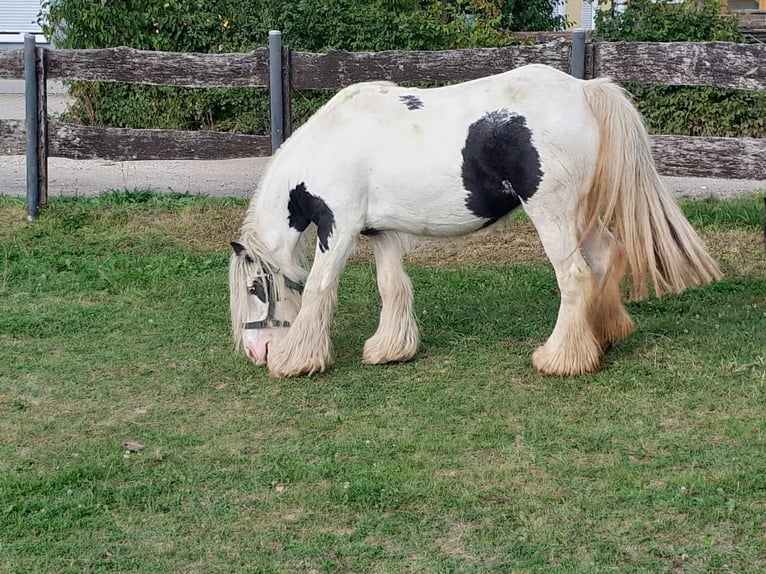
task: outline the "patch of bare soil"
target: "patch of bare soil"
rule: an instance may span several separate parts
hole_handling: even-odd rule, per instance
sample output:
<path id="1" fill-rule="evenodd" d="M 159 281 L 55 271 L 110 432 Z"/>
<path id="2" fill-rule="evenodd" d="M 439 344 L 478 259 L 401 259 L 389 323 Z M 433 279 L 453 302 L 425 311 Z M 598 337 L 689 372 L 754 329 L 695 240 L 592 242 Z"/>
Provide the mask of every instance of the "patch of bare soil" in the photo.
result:
<path id="1" fill-rule="evenodd" d="M 453 268 L 499 266 L 514 264 L 530 264 L 543 263 L 547 260 L 536 232 L 530 221 L 520 220 L 482 230 L 469 235 L 453 238 L 444 238 L 424 239 L 405 256 L 406 263 L 427 267 L 444 267 Z M 371 260 L 372 252 L 368 240 L 364 238 L 359 244 L 355 258 L 363 260 Z"/>
<path id="2" fill-rule="evenodd" d="M 205 207 L 191 207 L 179 211 L 151 210 L 132 216 L 129 225 L 131 229 L 144 232 L 153 231 L 172 237 L 175 243 L 186 248 L 198 251 L 203 251 L 211 249 L 230 250 L 229 244 L 238 238 L 240 225 L 244 215 L 244 209 L 228 206 L 207 206 Z"/>
<path id="3" fill-rule="evenodd" d="M 424 240 L 404 257 L 407 263 L 424 267 L 439 267 L 454 268 L 499 266 L 517 264 L 546 264 L 547 260 L 536 232 L 531 222 L 523 217 L 502 225 L 457 238 Z M 229 242 L 237 238 L 244 209 L 230 206 L 216 206 L 203 208 L 191 208 L 176 212 L 147 212 L 145 216 L 131 221 L 131 225 L 144 231 L 151 229 L 173 236 L 178 244 L 197 250 L 216 248 L 228 250 Z M 711 253 L 719 262 L 726 276 L 742 276 L 754 274 L 766 274 L 766 248 L 762 234 L 753 230 L 709 228 L 701 233 Z M 369 239 L 362 237 L 353 261 L 372 261 L 372 252 Z"/>
<path id="4" fill-rule="evenodd" d="M 547 259 L 533 225 L 527 220 L 519 220 L 496 229 L 492 228 L 459 238 L 426 240 L 406 256 L 407 263 L 425 267 L 443 267 L 454 268 L 499 266 L 517 264 L 547 264 Z M 711 254 L 719 263 L 726 276 L 743 276 L 755 274 L 766 274 L 766 247 L 763 236 L 755 231 L 723 229 L 709 229 L 700 233 Z M 360 243 L 356 257 L 369 261 L 372 256 L 368 240 Z"/>
<path id="5" fill-rule="evenodd" d="M 763 236 L 758 233 L 739 230 L 721 230 L 708 232 L 702 234 L 710 253 L 718 261 L 725 276 L 735 276 L 766 275 L 766 247 Z"/>

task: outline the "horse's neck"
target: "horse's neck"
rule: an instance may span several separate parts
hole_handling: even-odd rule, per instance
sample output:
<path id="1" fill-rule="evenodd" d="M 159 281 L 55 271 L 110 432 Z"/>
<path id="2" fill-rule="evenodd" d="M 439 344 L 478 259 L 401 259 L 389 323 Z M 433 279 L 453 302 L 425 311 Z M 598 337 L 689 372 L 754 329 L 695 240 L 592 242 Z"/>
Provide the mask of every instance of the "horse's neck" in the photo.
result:
<path id="1" fill-rule="evenodd" d="M 287 199 L 267 195 L 266 189 L 259 189 L 259 193 L 251 203 L 244 221 L 242 231 L 245 242 L 257 247 L 259 254 L 273 265 L 287 272 L 293 279 L 298 280 L 303 272 L 302 265 L 303 258 L 300 233 L 289 226 L 288 218 L 285 210 L 278 208 L 284 201 L 286 206 Z"/>

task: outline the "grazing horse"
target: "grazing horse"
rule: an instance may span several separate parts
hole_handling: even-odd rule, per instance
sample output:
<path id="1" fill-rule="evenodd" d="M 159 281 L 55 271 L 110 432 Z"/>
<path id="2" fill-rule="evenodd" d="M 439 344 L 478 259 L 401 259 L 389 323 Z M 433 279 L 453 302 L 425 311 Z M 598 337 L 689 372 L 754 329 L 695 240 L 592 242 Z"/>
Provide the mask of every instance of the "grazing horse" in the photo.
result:
<path id="1" fill-rule="evenodd" d="M 271 375 L 279 378 L 323 372 L 334 360 L 330 333 L 339 277 L 361 234 L 371 239 L 382 305 L 378 329 L 364 344 L 363 361 L 371 365 L 412 359 L 419 347 L 419 332 L 413 309 L 412 286 L 401 261 L 407 238 L 458 236 L 489 226 L 521 206 L 532 221 L 556 275 L 561 301 L 553 333 L 532 355 L 533 366 L 543 373 L 565 376 L 596 371 L 606 348 L 633 332 L 633 322 L 622 302 L 621 279 L 627 274 L 633 299 L 673 292 L 721 278 L 721 271 L 662 183 L 655 168 L 643 120 L 624 91 L 608 79 L 580 80 L 544 65 L 529 65 L 501 74 L 445 87 L 418 90 L 381 82 L 356 84 L 340 91 L 285 142 L 272 159 L 247 210 L 238 242 L 233 242 L 229 273 L 231 317 L 234 341 L 256 365 L 267 364 Z M 304 232 L 310 224 L 316 225 L 316 248 L 309 272 L 306 265 Z"/>

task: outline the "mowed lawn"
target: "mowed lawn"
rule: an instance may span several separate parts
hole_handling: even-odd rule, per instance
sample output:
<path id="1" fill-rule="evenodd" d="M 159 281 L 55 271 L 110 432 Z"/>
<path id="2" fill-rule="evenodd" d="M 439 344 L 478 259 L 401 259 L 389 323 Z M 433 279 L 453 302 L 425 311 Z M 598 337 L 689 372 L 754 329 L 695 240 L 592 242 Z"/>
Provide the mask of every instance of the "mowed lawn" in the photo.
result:
<path id="1" fill-rule="evenodd" d="M 235 239 L 246 204 L 240 201 L 117 191 L 100 198 L 53 199 L 35 224 L 26 225 L 22 200 L 0 199 L 0 573 L 483 572 L 587 573 L 600 572 L 766 572 L 766 258 L 761 197 L 687 202 L 683 207 L 727 273 L 723 282 L 661 299 L 629 304 L 637 331 L 607 354 L 600 373 L 567 379 L 544 377 L 532 371 L 530 354 L 550 334 L 558 306 L 556 283 L 528 221 L 521 217 L 508 228 L 422 249 L 408 258 L 422 333 L 422 350 L 411 363 L 374 367 L 361 365 L 361 345 L 375 330 L 379 306 L 373 266 L 364 243 L 343 275 L 333 334 L 338 362 L 327 374 L 294 380 L 274 380 L 233 351 L 229 331 L 227 292 L 228 241 Z"/>

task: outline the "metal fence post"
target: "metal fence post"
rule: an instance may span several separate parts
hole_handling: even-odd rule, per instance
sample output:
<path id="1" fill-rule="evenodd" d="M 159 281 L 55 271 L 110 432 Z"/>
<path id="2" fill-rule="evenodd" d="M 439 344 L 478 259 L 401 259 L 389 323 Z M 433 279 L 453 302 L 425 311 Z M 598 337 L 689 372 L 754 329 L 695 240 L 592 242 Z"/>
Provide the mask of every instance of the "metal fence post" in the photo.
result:
<path id="1" fill-rule="evenodd" d="M 570 73 L 574 78 L 584 79 L 585 64 L 586 30 L 581 28 L 573 30 L 572 37 L 572 47 L 570 59 Z"/>
<path id="2" fill-rule="evenodd" d="M 269 31 L 269 87 L 270 109 L 271 135 L 272 154 L 275 153 L 282 143 L 284 138 L 283 128 L 284 124 L 283 107 L 282 78 L 282 45 L 281 32 L 276 30 Z"/>
<path id="3" fill-rule="evenodd" d="M 25 90 L 26 160 L 27 220 L 31 221 L 38 216 L 39 196 L 38 146 L 39 142 L 38 119 L 38 94 L 36 56 L 36 40 L 33 34 L 25 33 L 24 38 L 24 68 Z"/>

